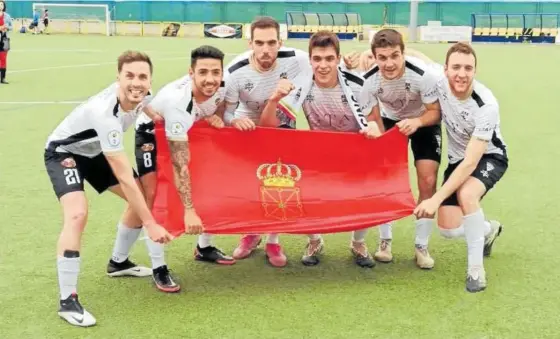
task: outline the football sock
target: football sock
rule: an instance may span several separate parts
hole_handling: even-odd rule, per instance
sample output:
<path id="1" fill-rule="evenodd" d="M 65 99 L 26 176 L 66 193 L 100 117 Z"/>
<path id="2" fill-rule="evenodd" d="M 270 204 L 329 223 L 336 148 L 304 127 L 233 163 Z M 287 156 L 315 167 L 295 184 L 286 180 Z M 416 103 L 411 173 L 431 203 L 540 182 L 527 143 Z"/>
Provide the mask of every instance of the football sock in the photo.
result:
<path id="1" fill-rule="evenodd" d="M 380 239 L 387 240 L 393 239 L 392 238 L 392 226 L 390 223 L 386 223 L 379 226 L 379 233 Z"/>
<path id="2" fill-rule="evenodd" d="M 464 222 L 465 236 L 467 242 L 468 268 L 483 267 L 483 259 L 484 235 L 485 221 L 482 209 L 480 209 L 469 215 L 463 217 Z"/>
<path id="3" fill-rule="evenodd" d="M 211 240 L 212 242 L 212 235 L 207 233 L 201 233 L 203 234 L 199 235 L 197 243 L 199 248 L 204 248 L 208 247 L 212 245 Z"/>
<path id="4" fill-rule="evenodd" d="M 416 233 L 415 244 L 424 247 L 428 246 L 429 238 L 431 234 L 433 226 L 434 220 L 426 218 L 422 218 L 415 221 L 416 229 Z"/>
<path id="5" fill-rule="evenodd" d="M 269 234 L 267 239 L 267 243 L 270 244 L 278 244 L 279 242 L 279 238 L 278 234 Z"/>
<path id="6" fill-rule="evenodd" d="M 77 287 L 78 277 L 80 269 L 80 263 L 81 261 L 79 251 L 74 251 L 66 250 L 63 255 L 57 257 L 57 265 L 58 277 L 60 293 L 60 299 L 63 300 L 67 299 L 71 294 L 76 293 L 77 295 Z"/>
<path id="7" fill-rule="evenodd" d="M 141 231 L 141 228 L 130 228 L 123 224 L 119 222 L 117 229 L 117 234 L 113 250 L 112 260 L 118 263 L 125 261 L 128 257 L 132 246 L 137 239 Z"/>

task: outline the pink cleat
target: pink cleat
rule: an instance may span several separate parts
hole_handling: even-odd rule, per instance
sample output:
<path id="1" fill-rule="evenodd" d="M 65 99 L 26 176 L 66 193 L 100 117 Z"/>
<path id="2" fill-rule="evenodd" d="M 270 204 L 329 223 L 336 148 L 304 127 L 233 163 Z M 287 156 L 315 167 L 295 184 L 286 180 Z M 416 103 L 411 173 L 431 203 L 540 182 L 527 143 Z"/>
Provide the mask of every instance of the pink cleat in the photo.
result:
<path id="1" fill-rule="evenodd" d="M 254 250 L 258 247 L 262 240 L 260 235 L 244 235 L 241 239 L 238 247 L 234 250 L 232 255 L 234 259 L 238 260 L 246 258 L 251 255 Z"/>
<path id="2" fill-rule="evenodd" d="M 283 252 L 282 247 L 278 244 L 273 244 L 267 243 L 265 249 L 266 254 L 268 258 L 269 263 L 273 266 L 276 267 L 282 267 L 286 266 L 287 262 L 287 258 Z"/>

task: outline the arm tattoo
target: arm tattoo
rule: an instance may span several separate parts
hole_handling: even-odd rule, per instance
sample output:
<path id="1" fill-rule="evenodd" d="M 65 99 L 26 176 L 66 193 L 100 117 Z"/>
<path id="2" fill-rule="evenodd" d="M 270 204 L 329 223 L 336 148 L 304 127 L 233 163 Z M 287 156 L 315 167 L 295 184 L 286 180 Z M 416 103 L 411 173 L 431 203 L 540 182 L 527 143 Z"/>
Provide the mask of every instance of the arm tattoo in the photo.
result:
<path id="1" fill-rule="evenodd" d="M 171 141 L 170 139 L 169 144 L 176 187 L 185 208 L 193 208 L 190 174 L 188 166 L 189 158 L 190 157 L 188 145 L 186 141 Z"/>

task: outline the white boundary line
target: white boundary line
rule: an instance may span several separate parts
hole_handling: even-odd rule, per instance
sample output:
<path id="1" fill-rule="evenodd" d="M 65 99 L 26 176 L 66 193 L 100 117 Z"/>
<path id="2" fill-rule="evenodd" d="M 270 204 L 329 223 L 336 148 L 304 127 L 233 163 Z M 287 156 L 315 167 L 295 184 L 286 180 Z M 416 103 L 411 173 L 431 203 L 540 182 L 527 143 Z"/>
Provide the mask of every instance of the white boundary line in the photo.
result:
<path id="1" fill-rule="evenodd" d="M 80 64 L 57 66 L 44 67 L 29 69 L 13 70 L 8 73 L 12 74 L 25 73 L 32 72 L 53 70 L 62 69 L 66 69 L 88 67 L 94 67 L 117 64 L 114 60 L 109 62 L 94 63 L 84 64 Z M 156 58 L 152 59 L 156 61 L 160 60 L 162 61 L 177 60 L 185 60 L 190 58 L 190 56 L 183 56 L 179 57 L 174 57 Z M 226 53 L 224 54 L 229 56 L 233 55 L 239 55 L 235 53 Z"/>
<path id="2" fill-rule="evenodd" d="M 7 105 L 33 105 L 40 104 L 47 105 L 52 104 L 56 105 L 77 104 L 84 102 L 85 101 L 0 101 L 0 105 L 4 104 Z"/>

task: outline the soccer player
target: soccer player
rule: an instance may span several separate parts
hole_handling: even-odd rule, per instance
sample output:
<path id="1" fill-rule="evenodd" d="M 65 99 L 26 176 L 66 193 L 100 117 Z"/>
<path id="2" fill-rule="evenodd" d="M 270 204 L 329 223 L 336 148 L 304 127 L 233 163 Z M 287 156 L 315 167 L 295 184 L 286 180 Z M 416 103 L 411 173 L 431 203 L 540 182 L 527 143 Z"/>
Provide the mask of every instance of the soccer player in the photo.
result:
<path id="1" fill-rule="evenodd" d="M 82 232 L 87 222 L 88 204 L 84 191 L 84 179 L 99 193 L 108 190 L 128 201 L 127 208 L 119 224 L 115 249 L 126 259 L 119 263 L 109 264 L 113 274 L 119 275 L 143 276 L 152 273 L 138 267 L 128 259 L 129 250 L 137 238 L 143 225 L 151 239 L 156 242 L 163 243 L 170 241 L 171 237 L 166 230 L 156 223 L 146 203 L 138 181 L 125 153 L 123 142 L 123 132 L 134 123 L 144 104 L 144 100 L 151 86 L 152 64 L 148 56 L 140 52 L 128 51 L 118 57 L 118 70 L 117 81 L 73 110 L 56 128 L 47 139 L 44 155 L 45 165 L 56 195 L 62 207 L 64 222 L 58 243 L 57 256 L 58 277 L 60 292 L 60 308 L 57 314 L 74 326 L 93 326 L 96 322 L 95 318 L 83 308 L 78 299 L 77 284 L 81 260 L 80 253 Z"/>
<path id="2" fill-rule="evenodd" d="M 225 91 L 223 80 L 223 62 L 224 54 L 219 49 L 209 46 L 201 46 L 191 51 L 191 66 L 189 74 L 168 84 L 160 90 L 148 106 L 164 118 L 166 133 L 169 144 L 177 190 L 184 205 L 184 221 L 188 234 L 200 234 L 195 252 L 195 259 L 219 264 L 230 265 L 236 262 L 211 244 L 211 235 L 202 232 L 202 222 L 196 212 L 192 199 L 190 175 L 188 168 L 189 151 L 187 139 L 187 132 L 195 121 L 204 118 L 213 126 L 219 128 L 225 124 L 215 113 L 224 99 Z M 144 112 L 137 120 L 136 131 L 136 161 L 141 183 L 149 206 L 153 205 L 156 188 L 156 161 L 157 147 L 154 131 L 154 121 Z M 153 278 L 157 288 L 164 292 L 176 292 L 181 289 L 170 274 L 164 259 L 164 246 L 147 239 L 153 270 Z"/>
<path id="3" fill-rule="evenodd" d="M 440 124 L 441 114 L 437 96 L 436 87 L 437 80 L 440 75 L 420 59 L 404 55 L 404 42 L 400 33 L 392 29 L 383 29 L 376 33 L 372 42 L 371 49 L 376 61 L 376 65 L 362 75 L 366 80 L 364 87 L 370 92 L 374 103 L 371 119 L 376 120 L 380 113 L 382 120 L 381 129 L 388 130 L 395 126 L 410 139 L 418 179 L 419 201 L 430 198 L 436 190 L 437 176 L 441 155 L 441 128 Z M 417 266 L 424 269 L 431 269 L 434 265 L 434 261 L 428 251 L 428 244 L 432 229 L 433 218 L 425 218 L 416 219 L 415 257 Z M 380 240 L 379 246 L 374 256 L 377 261 L 384 262 L 391 262 L 393 257 L 391 249 L 392 235 L 392 225 L 388 223 L 379 226 Z"/>
<path id="4" fill-rule="evenodd" d="M 487 284 L 483 261 L 483 256 L 489 256 L 495 241 L 502 231 L 502 225 L 496 221 L 486 221 L 481 205 L 481 201 L 488 191 L 492 189 L 503 176 L 508 168 L 508 158 L 505 143 L 501 133 L 500 124 L 499 105 L 491 90 L 474 79 L 477 63 L 477 57 L 472 47 L 464 43 L 457 43 L 448 50 L 445 63 L 445 76 L 438 84 L 438 94 L 441 105 L 443 121 L 447 131 L 449 164 L 444 173 L 444 183 L 432 197 L 421 202 L 414 211 L 418 218 L 432 218 L 438 211 L 438 223 L 441 234 L 448 238 L 464 237 L 467 243 L 468 265 L 466 283 L 466 291 L 475 292 L 484 290 Z"/>
<path id="5" fill-rule="evenodd" d="M 344 71 L 338 67 L 341 60 L 339 40 L 335 33 L 324 31 L 314 33 L 309 42 L 309 57 L 313 72 L 309 76 L 312 83 L 310 88 L 300 94 L 305 97 L 302 105 L 303 111 L 312 130 L 316 130 L 365 133 L 369 137 L 376 137 L 380 135 L 378 127 L 374 121 L 370 121 L 367 128 L 362 129 L 351 107 L 353 99 L 346 94 L 344 87 L 348 87 L 349 91 L 360 106 L 360 112 L 371 112 L 371 103 L 363 90 L 364 79 L 360 77 Z M 286 79 L 281 79 L 286 84 L 276 90 L 269 100 L 261 116 L 259 126 L 276 127 L 287 120 L 277 108 L 278 104 L 287 94 L 295 89 L 292 83 Z M 370 268 L 375 266 L 375 262 L 369 252 L 365 243 L 366 229 L 353 232 L 350 247 L 357 265 Z M 310 235 L 302 260 L 303 265 L 311 266 L 319 263 L 319 256 L 324 246 L 323 238 L 319 235 Z M 341 75 L 346 79 L 346 83 L 339 81 Z"/>
<path id="6" fill-rule="evenodd" d="M 251 25 L 251 38 L 249 43 L 251 50 L 236 57 L 226 68 L 225 82 L 226 86 L 226 109 L 224 119 L 226 124 L 231 125 L 240 130 L 252 130 L 259 123 L 260 115 L 269 99 L 279 84 L 280 78 L 293 79 L 302 72 L 307 72 L 310 67 L 306 52 L 295 49 L 282 47 L 279 24 L 273 18 L 263 17 L 254 21 Z M 278 234 L 269 234 L 267 240 L 265 251 L 271 266 L 282 267 L 286 265 L 287 259 L 279 243 Z M 233 258 L 238 259 L 248 258 L 261 242 L 261 235 L 246 235 L 241 238 L 239 246 L 233 251 Z"/>

